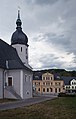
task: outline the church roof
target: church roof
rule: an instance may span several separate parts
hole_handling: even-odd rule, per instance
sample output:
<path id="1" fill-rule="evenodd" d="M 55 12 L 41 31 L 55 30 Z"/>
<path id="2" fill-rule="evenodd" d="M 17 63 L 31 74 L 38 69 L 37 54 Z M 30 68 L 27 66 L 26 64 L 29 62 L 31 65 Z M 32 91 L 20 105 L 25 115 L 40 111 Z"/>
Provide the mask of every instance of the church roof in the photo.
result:
<path id="1" fill-rule="evenodd" d="M 21 44 L 29 46 L 28 45 L 28 39 L 27 35 L 23 32 L 21 27 L 22 23 L 20 17 L 20 10 L 18 10 L 18 17 L 16 22 L 17 28 L 16 26 L 16 31 L 12 34 L 11 41 L 11 45 L 17 44 Z"/>
<path id="2" fill-rule="evenodd" d="M 15 48 L 13 48 L 13 47 L 2 40 L 0 38 L 0 68 L 8 69 L 12 70 L 10 69 L 21 69 L 32 70 L 28 68 L 23 64 L 23 63 L 19 57 Z"/>

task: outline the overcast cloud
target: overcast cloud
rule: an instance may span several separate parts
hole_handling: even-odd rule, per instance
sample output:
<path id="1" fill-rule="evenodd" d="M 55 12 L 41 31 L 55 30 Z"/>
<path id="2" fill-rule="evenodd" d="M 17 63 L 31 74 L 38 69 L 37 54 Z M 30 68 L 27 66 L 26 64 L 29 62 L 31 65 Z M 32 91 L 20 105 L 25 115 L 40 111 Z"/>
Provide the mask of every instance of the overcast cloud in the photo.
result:
<path id="1" fill-rule="evenodd" d="M 14 1 L 6 0 L 0 0 L 0 38 L 10 44 L 11 38 L 12 33 L 15 31 L 16 25 L 15 23 L 17 18 L 17 9 L 19 5 L 21 8 L 21 19 L 23 24 L 22 25 L 23 30 L 27 35 L 29 39 L 29 62 L 33 69 L 40 69 L 57 68 L 61 68 L 69 70 L 76 70 L 76 0 L 12 0 Z"/>

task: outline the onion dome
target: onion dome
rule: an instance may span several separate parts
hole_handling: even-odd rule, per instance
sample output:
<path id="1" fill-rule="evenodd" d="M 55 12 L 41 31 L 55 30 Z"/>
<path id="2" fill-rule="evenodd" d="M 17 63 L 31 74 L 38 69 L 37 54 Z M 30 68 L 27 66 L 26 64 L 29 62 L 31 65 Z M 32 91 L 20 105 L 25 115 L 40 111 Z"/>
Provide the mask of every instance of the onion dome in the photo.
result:
<path id="1" fill-rule="evenodd" d="M 16 22 L 17 28 L 16 26 L 16 31 L 12 34 L 11 41 L 11 45 L 17 44 L 21 44 L 26 45 L 28 46 L 27 42 L 28 44 L 28 39 L 27 35 L 23 32 L 21 27 L 22 23 L 20 17 L 20 10 L 18 10 L 18 17 Z"/>

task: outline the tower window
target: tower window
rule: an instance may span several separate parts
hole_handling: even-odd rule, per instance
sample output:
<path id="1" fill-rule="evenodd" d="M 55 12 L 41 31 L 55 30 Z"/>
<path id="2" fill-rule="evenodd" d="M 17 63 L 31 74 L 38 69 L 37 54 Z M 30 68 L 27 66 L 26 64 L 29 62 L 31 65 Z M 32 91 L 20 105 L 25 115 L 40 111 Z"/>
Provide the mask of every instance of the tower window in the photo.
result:
<path id="1" fill-rule="evenodd" d="M 28 59 L 28 56 L 26 56 L 26 59 Z"/>
<path id="2" fill-rule="evenodd" d="M 21 48 L 21 53 L 22 51 L 22 46 Z"/>
<path id="3" fill-rule="evenodd" d="M 26 50 L 26 55 L 27 53 L 27 48 Z"/>

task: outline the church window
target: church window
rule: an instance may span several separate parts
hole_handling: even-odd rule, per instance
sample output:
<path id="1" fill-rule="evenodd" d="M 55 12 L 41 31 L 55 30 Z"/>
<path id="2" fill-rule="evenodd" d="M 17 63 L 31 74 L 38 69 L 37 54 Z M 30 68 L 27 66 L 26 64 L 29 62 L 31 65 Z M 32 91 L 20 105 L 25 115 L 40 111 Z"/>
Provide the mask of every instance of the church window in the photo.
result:
<path id="1" fill-rule="evenodd" d="M 26 56 L 26 59 L 28 59 L 28 56 Z"/>
<path id="2" fill-rule="evenodd" d="M 13 84 L 13 79 L 10 75 L 10 77 L 8 77 L 8 86 L 12 86 Z"/>
<path id="3" fill-rule="evenodd" d="M 22 51 L 22 46 L 21 48 L 21 53 Z"/>
<path id="4" fill-rule="evenodd" d="M 29 76 L 29 80 L 31 83 L 31 76 Z"/>
<path id="5" fill-rule="evenodd" d="M 27 75 L 25 75 L 25 82 L 27 82 Z"/>
<path id="6" fill-rule="evenodd" d="M 26 55 L 27 53 L 27 48 L 26 50 Z"/>

